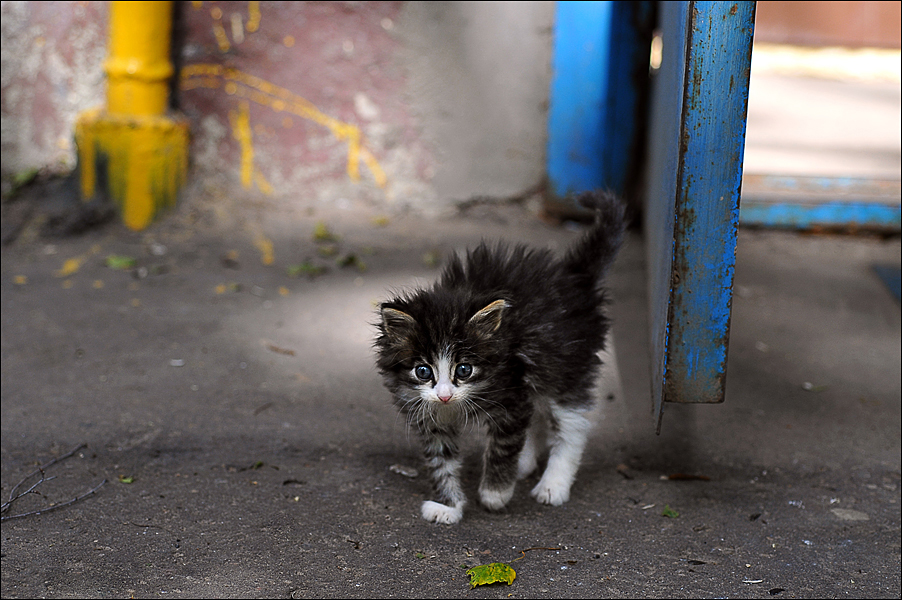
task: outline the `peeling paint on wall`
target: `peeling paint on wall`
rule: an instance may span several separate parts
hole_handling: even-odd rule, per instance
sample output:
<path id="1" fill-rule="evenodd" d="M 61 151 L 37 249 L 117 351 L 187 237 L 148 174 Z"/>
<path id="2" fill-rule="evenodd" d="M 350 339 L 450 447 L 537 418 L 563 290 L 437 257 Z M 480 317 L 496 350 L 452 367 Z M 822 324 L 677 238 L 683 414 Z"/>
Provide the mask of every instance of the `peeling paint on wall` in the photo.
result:
<path id="1" fill-rule="evenodd" d="M 74 123 L 79 113 L 103 103 L 105 91 L 102 63 L 106 55 L 107 29 L 107 2 L 3 2 L 0 8 L 0 75 L 2 126 L 2 172 L 4 176 L 30 169 L 45 169 L 52 172 L 67 172 L 74 167 L 76 159 L 73 137 Z"/>

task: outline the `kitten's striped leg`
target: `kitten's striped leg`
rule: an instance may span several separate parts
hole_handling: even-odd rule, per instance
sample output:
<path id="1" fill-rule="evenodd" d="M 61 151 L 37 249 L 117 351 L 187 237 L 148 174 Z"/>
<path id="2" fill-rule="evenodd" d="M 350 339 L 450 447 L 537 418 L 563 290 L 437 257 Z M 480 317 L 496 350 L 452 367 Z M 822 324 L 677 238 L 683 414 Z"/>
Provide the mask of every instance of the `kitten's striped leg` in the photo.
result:
<path id="1" fill-rule="evenodd" d="M 440 502 L 426 500 L 421 507 L 421 517 L 428 521 L 443 524 L 455 524 L 461 520 L 466 502 L 466 498 L 461 485 L 459 475 L 461 466 L 456 441 L 457 432 L 434 429 L 423 433 L 425 444 L 426 466 Z"/>
<path id="2" fill-rule="evenodd" d="M 551 448 L 547 465 L 541 480 L 530 493 L 540 503 L 558 506 L 569 500 L 570 489 L 575 478 L 590 429 L 592 424 L 582 411 L 552 405 L 549 436 Z"/>
<path id="3" fill-rule="evenodd" d="M 491 428 L 489 432 L 489 438 L 484 456 L 483 476 L 479 489 L 481 503 L 490 510 L 499 510 L 505 506 L 512 497 L 519 470 L 519 458 L 523 450 L 526 439 L 525 423 L 524 425 L 509 427 L 510 431 L 503 433 L 496 428 Z"/>

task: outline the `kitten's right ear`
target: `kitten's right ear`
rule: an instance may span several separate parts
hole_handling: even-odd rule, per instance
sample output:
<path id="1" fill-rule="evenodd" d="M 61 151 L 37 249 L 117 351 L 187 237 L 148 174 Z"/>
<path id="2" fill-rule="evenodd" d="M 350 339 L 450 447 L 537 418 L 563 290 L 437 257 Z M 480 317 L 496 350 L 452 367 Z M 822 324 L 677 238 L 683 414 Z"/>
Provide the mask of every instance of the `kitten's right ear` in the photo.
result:
<path id="1" fill-rule="evenodd" d="M 397 340 L 401 340 L 406 339 L 416 323 L 413 317 L 402 311 L 389 307 L 381 306 L 382 325 L 383 331 L 390 339 Z"/>
<path id="2" fill-rule="evenodd" d="M 500 327 L 502 315 L 505 309 L 509 308 L 510 304 L 502 298 L 491 303 L 472 316 L 468 322 L 468 328 L 481 337 L 488 338 Z"/>

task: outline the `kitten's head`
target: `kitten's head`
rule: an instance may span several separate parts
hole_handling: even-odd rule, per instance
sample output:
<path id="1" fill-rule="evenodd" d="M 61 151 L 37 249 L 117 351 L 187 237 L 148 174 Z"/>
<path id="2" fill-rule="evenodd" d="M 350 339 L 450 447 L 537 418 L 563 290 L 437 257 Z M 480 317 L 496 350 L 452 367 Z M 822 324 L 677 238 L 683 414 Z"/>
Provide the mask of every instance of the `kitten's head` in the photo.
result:
<path id="1" fill-rule="evenodd" d="M 486 301 L 438 297 L 434 294 L 421 294 L 411 298 L 381 304 L 381 321 L 378 325 L 380 333 L 375 344 L 378 351 L 377 365 L 384 377 L 386 384 L 403 408 L 431 411 L 456 408 L 466 410 L 481 398 L 481 392 L 489 386 L 505 351 L 502 327 L 509 302 L 502 298 Z"/>

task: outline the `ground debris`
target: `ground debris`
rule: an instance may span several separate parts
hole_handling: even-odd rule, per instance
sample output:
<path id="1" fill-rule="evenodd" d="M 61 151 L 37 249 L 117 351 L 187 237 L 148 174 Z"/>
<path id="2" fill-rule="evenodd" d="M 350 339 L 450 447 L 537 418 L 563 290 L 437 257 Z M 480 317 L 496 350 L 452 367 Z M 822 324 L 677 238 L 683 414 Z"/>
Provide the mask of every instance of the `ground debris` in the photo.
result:
<path id="1" fill-rule="evenodd" d="M 689 480 L 710 481 L 711 478 L 705 475 L 694 474 L 680 473 L 675 473 L 667 476 L 667 480 Z"/>
<path id="2" fill-rule="evenodd" d="M 268 341 L 264 341 L 263 343 L 266 349 L 272 352 L 288 356 L 296 356 L 296 351 L 292 349 L 288 348 L 281 347 Z"/>

